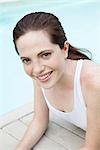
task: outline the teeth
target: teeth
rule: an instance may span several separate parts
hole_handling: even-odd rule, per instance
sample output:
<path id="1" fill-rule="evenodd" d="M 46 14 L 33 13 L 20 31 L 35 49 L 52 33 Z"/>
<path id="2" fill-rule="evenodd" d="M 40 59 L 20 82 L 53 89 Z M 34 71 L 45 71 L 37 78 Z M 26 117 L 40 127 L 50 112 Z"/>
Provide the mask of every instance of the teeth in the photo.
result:
<path id="1" fill-rule="evenodd" d="M 49 73 L 43 76 L 39 76 L 38 78 L 39 80 L 43 80 L 47 78 L 51 73 L 50 71 Z"/>

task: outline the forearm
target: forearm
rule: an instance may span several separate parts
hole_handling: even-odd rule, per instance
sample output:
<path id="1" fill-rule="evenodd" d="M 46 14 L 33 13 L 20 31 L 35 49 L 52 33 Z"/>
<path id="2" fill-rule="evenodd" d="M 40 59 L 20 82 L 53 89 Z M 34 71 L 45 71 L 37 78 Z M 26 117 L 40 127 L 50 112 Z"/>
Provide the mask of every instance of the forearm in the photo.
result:
<path id="1" fill-rule="evenodd" d="M 79 149 L 76 150 L 99 150 L 100 148 L 97 144 L 97 146 L 87 145 Z"/>
<path id="2" fill-rule="evenodd" d="M 100 148 L 100 146 L 96 145 L 98 146 L 94 146 L 88 145 L 83 147 L 79 149 L 76 150 L 99 150 Z"/>
<path id="3" fill-rule="evenodd" d="M 38 119 L 34 119 L 30 124 L 23 138 L 18 146 L 16 150 L 31 150 L 32 147 L 37 143 L 44 133 L 47 128 L 48 122 L 43 122 L 43 123 Z"/>

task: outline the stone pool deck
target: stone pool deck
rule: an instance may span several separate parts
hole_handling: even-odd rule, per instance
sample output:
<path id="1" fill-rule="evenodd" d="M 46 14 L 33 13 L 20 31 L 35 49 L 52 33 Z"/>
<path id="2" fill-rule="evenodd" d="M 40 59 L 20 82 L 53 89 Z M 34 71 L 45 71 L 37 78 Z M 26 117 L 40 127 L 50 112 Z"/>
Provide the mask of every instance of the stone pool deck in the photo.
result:
<path id="1" fill-rule="evenodd" d="M 57 116 L 54 116 L 51 112 L 50 115 L 50 120 L 49 125 L 47 130 L 41 139 L 37 144 L 34 149 L 35 150 L 76 150 L 81 147 L 84 143 L 85 131 L 84 131 L 77 127 L 72 124 L 68 123 L 67 121 L 63 120 Z M 28 125 L 32 119 L 34 112 L 32 107 L 32 103 L 29 103 L 19 108 L 12 112 L 8 113 L 3 116 L 0 117 L 0 150 L 15 150 L 16 146 L 19 142 L 23 136 Z"/>

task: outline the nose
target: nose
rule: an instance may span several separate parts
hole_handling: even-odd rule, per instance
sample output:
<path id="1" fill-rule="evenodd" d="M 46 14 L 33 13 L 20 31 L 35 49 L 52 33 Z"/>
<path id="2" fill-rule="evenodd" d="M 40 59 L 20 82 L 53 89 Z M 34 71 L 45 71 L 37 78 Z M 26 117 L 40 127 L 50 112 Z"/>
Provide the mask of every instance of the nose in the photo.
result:
<path id="1" fill-rule="evenodd" d="M 39 62 L 35 62 L 33 65 L 33 75 L 37 76 L 37 75 L 41 74 L 44 70 L 45 66 L 44 68 L 44 65 Z"/>

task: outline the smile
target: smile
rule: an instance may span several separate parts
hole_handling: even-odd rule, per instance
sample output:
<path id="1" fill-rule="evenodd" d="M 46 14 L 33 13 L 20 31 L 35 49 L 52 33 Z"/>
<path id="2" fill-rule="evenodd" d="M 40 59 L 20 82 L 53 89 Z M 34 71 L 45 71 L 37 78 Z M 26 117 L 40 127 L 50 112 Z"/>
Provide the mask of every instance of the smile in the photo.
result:
<path id="1" fill-rule="evenodd" d="M 39 81 L 40 80 L 42 82 L 44 82 L 50 79 L 51 75 L 53 71 L 50 72 L 43 75 L 41 75 L 37 77 Z"/>

